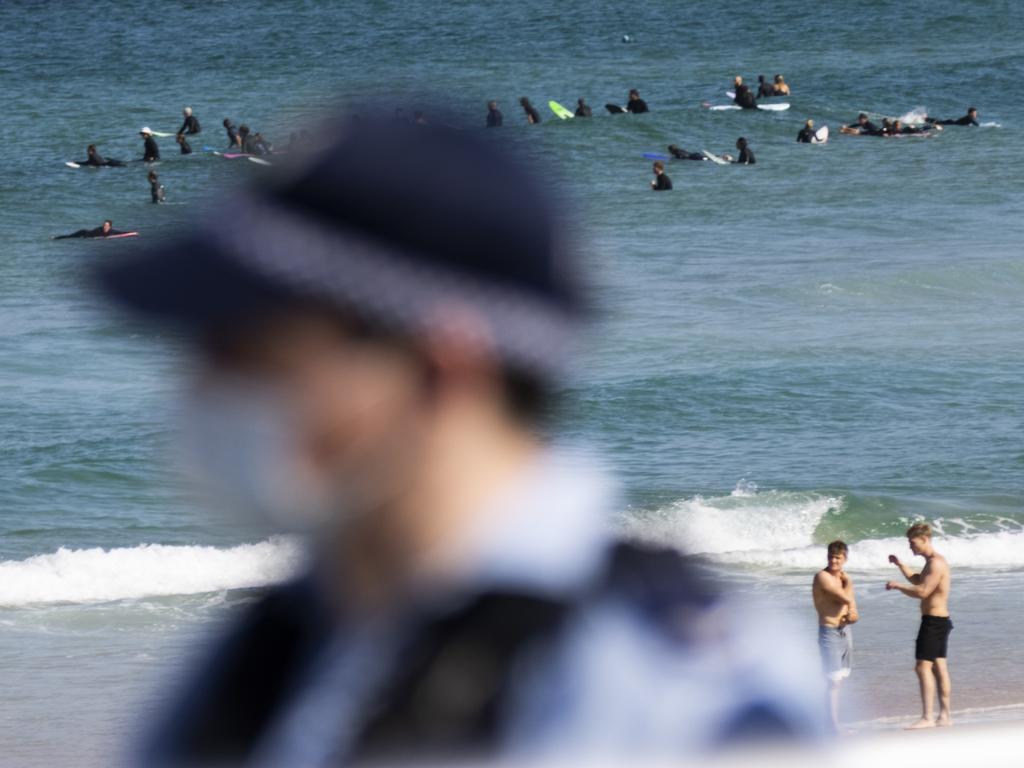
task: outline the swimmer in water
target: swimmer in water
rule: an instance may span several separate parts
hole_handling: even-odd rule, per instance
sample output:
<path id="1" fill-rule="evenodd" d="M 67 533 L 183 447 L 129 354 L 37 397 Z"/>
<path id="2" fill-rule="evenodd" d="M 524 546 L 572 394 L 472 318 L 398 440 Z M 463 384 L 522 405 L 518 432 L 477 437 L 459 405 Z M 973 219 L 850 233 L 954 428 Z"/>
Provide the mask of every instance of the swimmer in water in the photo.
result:
<path id="1" fill-rule="evenodd" d="M 523 109 L 526 115 L 528 124 L 532 125 L 541 123 L 541 118 L 537 110 L 533 107 L 528 98 L 524 96 L 520 98 L 519 102 Z"/>
<path id="2" fill-rule="evenodd" d="M 956 119 L 939 120 L 929 117 L 924 118 L 929 124 L 940 126 L 948 125 L 965 126 L 980 126 L 977 120 L 978 116 L 978 111 L 976 107 L 970 106 L 965 115 Z"/>
<path id="3" fill-rule="evenodd" d="M 201 129 L 198 119 L 194 115 L 191 107 L 185 107 L 183 111 L 184 120 L 182 125 L 177 133 L 182 134 L 192 135 L 200 133 Z"/>
<path id="4" fill-rule="evenodd" d="M 775 95 L 773 84 L 766 81 L 765 77 L 759 74 L 758 79 L 759 84 L 756 98 L 771 97 Z"/>
<path id="5" fill-rule="evenodd" d="M 628 100 L 626 107 L 627 111 L 633 114 L 649 113 L 649 109 L 646 103 L 640 96 L 637 89 L 634 88 L 629 91 Z"/>
<path id="6" fill-rule="evenodd" d="M 577 107 L 574 113 L 575 117 L 592 117 L 592 112 L 591 107 L 586 104 L 584 98 L 580 97 L 577 102 Z"/>
<path id="7" fill-rule="evenodd" d="M 656 178 L 650 182 L 653 191 L 668 191 L 674 189 L 671 180 L 664 172 L 664 164 L 660 161 L 655 161 L 653 165 L 653 170 Z"/>
<path id="8" fill-rule="evenodd" d="M 814 123 L 812 119 L 808 119 L 799 133 L 796 139 L 797 143 L 811 143 L 815 136 Z"/>
<path id="9" fill-rule="evenodd" d="M 100 227 L 92 229 L 82 229 L 69 234 L 51 237 L 51 239 L 69 239 L 76 238 L 93 239 L 114 236 L 112 235 L 126 234 L 126 232 L 113 229 L 111 220 L 105 220 Z"/>
<path id="10" fill-rule="evenodd" d="M 145 162 L 155 162 L 160 160 L 159 148 L 151 130 L 147 127 L 143 127 L 139 133 L 144 138 L 144 154 L 142 160 Z"/>
<path id="11" fill-rule="evenodd" d="M 790 87 L 786 84 L 782 75 L 777 73 L 774 77 L 773 90 L 772 96 L 786 96 L 790 95 Z"/>
<path id="12" fill-rule="evenodd" d="M 747 139 L 744 136 L 737 139 L 735 147 L 739 150 L 739 157 L 732 162 L 735 164 L 756 164 L 756 159 L 753 153 L 749 148 Z"/>
<path id="13" fill-rule="evenodd" d="M 193 150 L 187 140 L 184 133 L 178 133 L 176 136 L 176 141 L 180 148 L 180 153 L 183 155 L 191 154 Z"/>
<path id="14" fill-rule="evenodd" d="M 494 100 L 488 101 L 488 110 L 486 118 L 486 127 L 490 128 L 497 127 L 501 127 L 503 123 L 503 117 L 502 113 L 498 107 L 498 102 Z"/>
<path id="15" fill-rule="evenodd" d="M 165 202 L 165 188 L 159 181 L 158 176 L 155 170 L 150 170 L 147 176 L 151 190 L 151 203 L 158 204 Z"/>

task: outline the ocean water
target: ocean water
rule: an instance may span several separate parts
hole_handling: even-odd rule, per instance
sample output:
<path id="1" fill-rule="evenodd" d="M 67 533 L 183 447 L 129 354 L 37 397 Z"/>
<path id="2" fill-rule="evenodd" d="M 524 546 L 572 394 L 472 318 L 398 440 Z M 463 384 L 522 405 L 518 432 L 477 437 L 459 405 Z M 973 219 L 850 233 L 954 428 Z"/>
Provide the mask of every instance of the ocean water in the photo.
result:
<path id="1" fill-rule="evenodd" d="M 1024 680 L 1011 646 L 1024 627 L 1018 610 L 1024 579 L 1024 196 L 1021 101 L 1012 98 L 1024 76 L 1023 25 L 1011 2 L 858 3 L 814 8 L 794 2 L 470 3 L 169 2 L 143 8 L 100 1 L 0 4 L 0 78 L 5 105 L 5 150 L 0 175 L 0 514 L 0 750 L 13 764 L 103 764 L 123 746 L 224 611 L 299 567 L 302 549 L 290 539 L 261 540 L 211 514 L 187 493 L 169 460 L 172 398 L 188 362 L 173 342 L 111 316 L 83 283 L 82 264 L 158 241 L 195 215 L 231 216 L 230 188 L 264 169 L 202 152 L 180 158 L 172 141 L 160 140 L 168 205 L 150 205 L 144 167 L 68 170 L 92 142 L 109 158 L 141 157 L 140 126 L 172 132 L 188 103 L 205 129 L 192 146 L 224 147 L 223 117 L 247 123 L 279 143 L 339 98 L 375 96 L 380 110 L 420 108 L 407 94 L 425 83 L 453 111 L 482 126 L 488 98 L 499 99 L 506 121 L 497 137 L 524 142 L 554 188 L 576 200 L 587 274 L 602 313 L 567 388 L 562 433 L 594 446 L 617 471 L 628 501 L 616 523 L 626 535 L 666 542 L 699 555 L 731 588 L 795 617 L 814 636 L 808 584 L 830 538 L 847 539 L 862 612 L 846 719 L 865 729 L 892 728 L 917 711 L 912 654 L 916 606 L 883 588 L 908 521 L 931 519 L 954 573 L 952 660 L 956 711 L 962 720 L 1022 719 Z M 840 136 L 837 129 L 859 113 L 961 115 L 970 103 L 980 108 L 982 128 L 950 128 L 935 138 L 886 140 Z M 670 144 L 724 153 L 743 135 L 759 159 L 753 168 L 670 162 L 673 193 L 651 194 L 649 153 Z M 784 73 L 793 90 L 785 113 L 712 112 L 700 103 L 725 103 L 732 76 Z M 104 220 L 142 233 L 138 240 L 85 244 L 48 239 Z M 581 95 L 595 108 L 593 120 L 557 121 L 544 105 L 550 98 L 570 106 Z M 636 86 L 653 110 L 644 116 L 610 116 L 601 105 L 624 100 Z M 833 140 L 821 147 L 792 141 L 806 118 L 833 127 Z M 515 102 L 529 96 L 545 120 L 529 128 Z"/>

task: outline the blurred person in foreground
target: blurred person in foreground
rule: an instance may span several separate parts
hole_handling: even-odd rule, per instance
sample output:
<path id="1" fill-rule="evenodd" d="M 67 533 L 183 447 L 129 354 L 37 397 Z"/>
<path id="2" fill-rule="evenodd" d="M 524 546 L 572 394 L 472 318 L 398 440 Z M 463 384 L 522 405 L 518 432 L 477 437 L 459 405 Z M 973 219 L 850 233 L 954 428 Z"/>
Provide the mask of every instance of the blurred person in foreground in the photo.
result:
<path id="1" fill-rule="evenodd" d="M 184 331 L 198 363 L 192 394 L 198 459 L 224 497 L 283 531 L 305 531 L 311 556 L 308 571 L 268 592 L 234 621 L 149 734 L 137 759 L 142 765 L 330 765 L 366 762 L 435 762 L 461 759 L 576 760 L 695 755 L 759 737 L 817 738 L 824 731 L 815 671 L 771 617 L 740 614 L 714 595 L 682 555 L 615 540 L 612 523 L 619 499 L 596 464 L 545 439 L 546 424 L 574 339 L 589 313 L 565 243 L 574 242 L 538 178 L 506 152 L 469 133 L 367 120 L 349 124 L 343 137 L 272 186 L 245 194 L 231 220 L 207 223 L 175 246 L 100 270 L 101 285 L 122 304 Z"/>

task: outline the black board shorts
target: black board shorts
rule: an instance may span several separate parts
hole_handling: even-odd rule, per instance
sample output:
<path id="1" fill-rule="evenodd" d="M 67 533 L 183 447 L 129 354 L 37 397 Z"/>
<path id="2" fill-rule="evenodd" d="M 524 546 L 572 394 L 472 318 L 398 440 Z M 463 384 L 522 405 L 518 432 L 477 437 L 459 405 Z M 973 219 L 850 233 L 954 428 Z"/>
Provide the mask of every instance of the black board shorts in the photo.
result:
<path id="1" fill-rule="evenodd" d="M 923 615 L 921 621 L 919 632 L 917 636 L 915 656 L 917 660 L 933 661 L 939 658 L 947 658 L 948 638 L 953 625 L 949 617 L 942 617 Z"/>

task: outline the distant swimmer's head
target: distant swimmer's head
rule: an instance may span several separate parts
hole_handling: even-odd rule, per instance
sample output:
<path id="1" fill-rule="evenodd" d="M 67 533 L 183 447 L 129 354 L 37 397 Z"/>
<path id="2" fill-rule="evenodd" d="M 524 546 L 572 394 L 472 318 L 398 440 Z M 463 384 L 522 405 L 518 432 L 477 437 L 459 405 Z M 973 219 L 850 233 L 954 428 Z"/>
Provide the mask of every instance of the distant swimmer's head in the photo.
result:
<path id="1" fill-rule="evenodd" d="M 183 133 L 177 133 L 175 138 L 177 143 L 182 145 L 186 143 L 186 139 Z"/>
<path id="2" fill-rule="evenodd" d="M 490 100 L 487 105 L 489 110 L 496 110 L 498 107 L 498 102 L 495 100 Z"/>
<path id="3" fill-rule="evenodd" d="M 745 149 L 748 145 L 747 139 L 744 137 L 739 137 L 736 142 L 736 149 Z"/>
<path id="4" fill-rule="evenodd" d="M 661 160 L 653 162 L 653 169 L 655 174 L 660 175 L 664 172 L 664 164 Z"/>
<path id="5" fill-rule="evenodd" d="M 158 181 L 158 176 L 156 170 L 150 170 L 147 175 L 148 181 L 153 182 Z"/>
<path id="6" fill-rule="evenodd" d="M 734 85 L 738 86 L 742 84 L 743 80 L 742 76 L 738 75 L 734 77 Z"/>
<path id="7" fill-rule="evenodd" d="M 96 154 L 97 150 L 97 146 L 93 144 L 89 144 L 87 148 L 87 153 L 90 155 Z"/>
<path id="8" fill-rule="evenodd" d="M 901 120 L 897 119 L 895 119 L 892 123 L 892 127 L 897 130 L 898 130 L 903 127 L 901 126 L 903 125 Z"/>
<path id="9" fill-rule="evenodd" d="M 758 82 L 760 83 L 764 83 L 765 81 L 765 76 L 763 75 L 759 75 L 758 78 Z"/>
<path id="10" fill-rule="evenodd" d="M 868 122 L 869 120 L 868 116 L 864 113 L 860 113 L 857 118 L 858 123 L 863 124 Z"/>
<path id="11" fill-rule="evenodd" d="M 813 119 L 810 119 L 806 120 L 805 125 L 808 128 L 812 128 L 814 127 L 814 123 Z"/>
<path id="12" fill-rule="evenodd" d="M 973 119 L 977 118 L 978 114 L 978 109 L 972 106 L 968 108 L 967 113 L 969 117 Z"/>
<path id="13" fill-rule="evenodd" d="M 576 103 L 580 106 L 585 106 L 585 100 L 583 97 L 579 97 Z"/>
<path id="14" fill-rule="evenodd" d="M 223 119 L 222 125 L 225 127 L 229 127 L 233 124 L 232 123 L 231 119 L 227 117 Z"/>
<path id="15" fill-rule="evenodd" d="M 245 124 L 242 124 L 238 129 L 239 134 L 244 135 L 248 135 L 250 131 L 249 127 Z"/>
<path id="16" fill-rule="evenodd" d="M 187 106 L 183 109 L 183 113 L 186 117 L 191 116 L 193 111 L 192 108 Z"/>
<path id="17" fill-rule="evenodd" d="M 524 96 L 519 98 L 519 103 L 524 107 L 528 107 L 530 106 L 530 102 L 528 98 Z"/>
<path id="18" fill-rule="evenodd" d="M 782 75 L 777 73 L 774 77 L 774 81 L 776 84 L 780 84 L 784 83 L 784 79 Z"/>
<path id="19" fill-rule="evenodd" d="M 142 127 L 144 128 L 140 129 L 139 134 L 143 136 L 151 136 L 152 132 L 150 128 L 148 127 Z"/>
<path id="20" fill-rule="evenodd" d="M 103 221 L 102 227 L 102 231 L 105 233 L 109 232 L 112 228 L 112 220 L 108 220 Z"/>
<path id="21" fill-rule="evenodd" d="M 635 100 L 640 98 L 639 94 L 638 89 L 634 88 L 629 90 L 629 94 L 628 95 L 630 100 Z"/>

